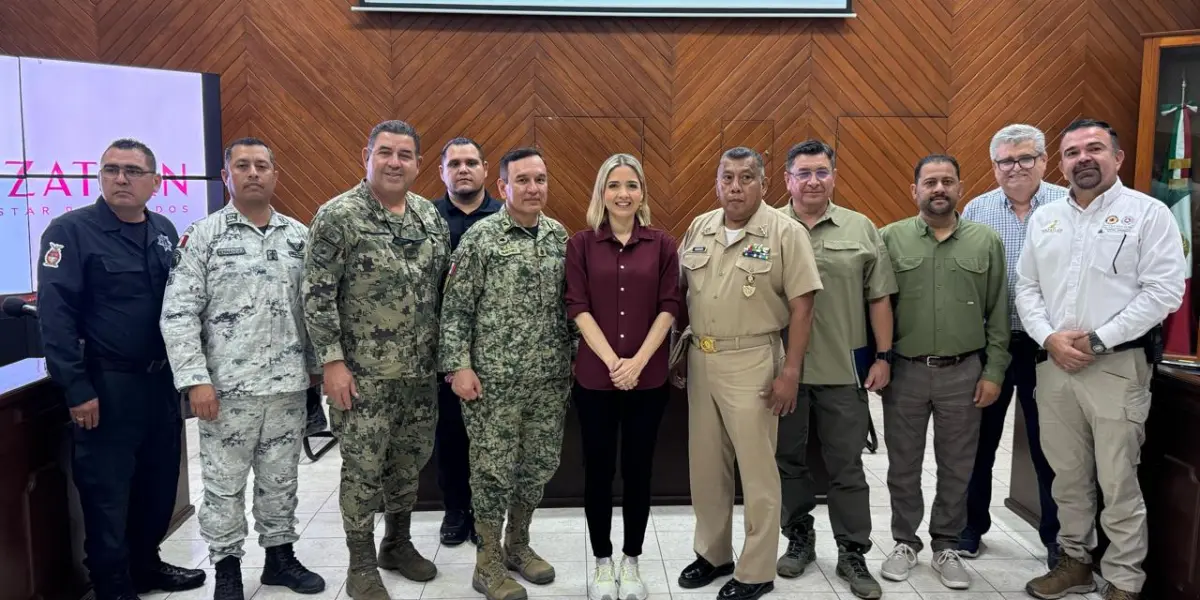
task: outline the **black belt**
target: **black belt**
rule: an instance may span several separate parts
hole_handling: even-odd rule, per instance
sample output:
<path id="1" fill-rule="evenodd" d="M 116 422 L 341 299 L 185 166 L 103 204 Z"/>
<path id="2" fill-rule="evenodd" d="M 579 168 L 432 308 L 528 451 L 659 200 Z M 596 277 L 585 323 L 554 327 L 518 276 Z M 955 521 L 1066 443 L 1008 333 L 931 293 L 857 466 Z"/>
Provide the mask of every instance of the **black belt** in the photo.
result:
<path id="1" fill-rule="evenodd" d="M 943 356 L 925 355 L 910 357 L 900 355 L 896 355 L 900 358 L 910 362 L 923 364 L 928 367 L 933 368 L 943 368 L 957 365 L 978 354 L 980 351 L 973 351 L 952 356 Z"/>
<path id="2" fill-rule="evenodd" d="M 156 373 L 168 367 L 169 365 L 168 359 L 162 359 L 150 361 L 141 360 L 135 361 L 118 360 L 102 358 L 88 358 L 87 363 L 91 366 L 103 370 L 133 373 Z"/>
<path id="3" fill-rule="evenodd" d="M 1120 344 L 1110 350 L 1107 354 L 1113 354 L 1124 351 L 1136 349 L 1145 349 L 1146 340 L 1143 337 L 1135 340 Z M 1039 364 L 1049 359 L 1048 351 L 1044 349 L 1039 349 L 1036 354 L 1035 358 L 1035 362 Z"/>

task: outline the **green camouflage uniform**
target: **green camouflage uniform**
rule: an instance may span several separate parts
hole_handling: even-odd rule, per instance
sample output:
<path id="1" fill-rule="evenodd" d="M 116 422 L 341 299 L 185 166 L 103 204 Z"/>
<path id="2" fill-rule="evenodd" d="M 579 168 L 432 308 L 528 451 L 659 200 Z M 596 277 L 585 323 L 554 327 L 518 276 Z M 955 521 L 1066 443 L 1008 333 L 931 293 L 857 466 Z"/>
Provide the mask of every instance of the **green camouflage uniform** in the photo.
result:
<path id="1" fill-rule="evenodd" d="M 419 473 L 432 453 L 437 412 L 435 362 L 438 326 L 438 282 L 447 265 L 449 250 L 448 227 L 431 202 L 411 192 L 407 196 L 407 208 L 402 216 L 390 212 L 375 199 L 365 181 L 320 207 L 311 224 L 310 249 L 305 264 L 304 291 L 306 319 L 311 339 L 321 365 L 343 359 L 355 379 L 358 395 L 348 412 L 330 404 L 331 428 L 341 443 L 343 463 L 339 496 L 353 571 L 374 567 L 368 557 L 357 554 L 369 543 L 373 554 L 374 514 L 382 504 L 389 519 L 384 545 L 394 542 L 408 545 L 407 520 L 416 501 Z M 384 546 L 380 547 L 380 567 L 384 565 Z M 392 533 L 393 524 L 404 530 Z"/>
<path id="2" fill-rule="evenodd" d="M 505 209 L 469 228 L 454 254 L 443 297 L 440 364 L 447 373 L 471 367 L 478 375 L 482 388 L 482 397 L 463 404 L 463 415 L 468 434 L 474 512 L 481 541 L 476 573 L 476 589 L 491 597 L 511 597 L 496 591 L 508 579 L 502 567 L 497 568 L 499 531 L 509 511 L 504 560 L 532 581 L 540 584 L 553 579 L 553 570 L 528 548 L 528 526 L 545 486 L 558 468 L 566 406 L 570 388 L 574 336 L 567 317 L 565 301 L 565 256 L 568 233 L 557 220 L 539 215 L 536 237 L 513 221 Z"/>

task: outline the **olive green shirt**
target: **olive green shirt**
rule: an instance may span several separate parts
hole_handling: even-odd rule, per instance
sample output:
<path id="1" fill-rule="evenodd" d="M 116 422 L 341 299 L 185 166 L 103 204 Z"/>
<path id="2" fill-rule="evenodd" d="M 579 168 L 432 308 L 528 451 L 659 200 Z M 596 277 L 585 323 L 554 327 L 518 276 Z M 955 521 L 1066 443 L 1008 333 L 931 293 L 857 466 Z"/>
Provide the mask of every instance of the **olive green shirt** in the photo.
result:
<path id="1" fill-rule="evenodd" d="M 867 324 L 867 302 L 895 294 L 898 288 L 888 252 L 874 223 L 864 215 L 830 202 L 824 215 L 809 231 L 823 291 L 815 296 L 812 326 L 808 348 L 803 365 L 802 383 L 813 385 L 862 385 L 854 364 L 853 351 L 868 345 Z M 790 202 L 782 211 L 804 225 Z"/>
<path id="2" fill-rule="evenodd" d="M 933 231 L 919 215 L 887 225 L 881 232 L 895 270 L 899 290 L 893 302 L 895 313 L 895 353 L 907 357 L 934 356 L 955 356 L 984 349 L 985 366 L 982 378 L 1000 385 L 1010 360 L 1008 349 L 1010 329 L 1004 247 L 998 234 L 989 226 L 959 218 L 956 230 L 942 242 L 938 242 Z"/>

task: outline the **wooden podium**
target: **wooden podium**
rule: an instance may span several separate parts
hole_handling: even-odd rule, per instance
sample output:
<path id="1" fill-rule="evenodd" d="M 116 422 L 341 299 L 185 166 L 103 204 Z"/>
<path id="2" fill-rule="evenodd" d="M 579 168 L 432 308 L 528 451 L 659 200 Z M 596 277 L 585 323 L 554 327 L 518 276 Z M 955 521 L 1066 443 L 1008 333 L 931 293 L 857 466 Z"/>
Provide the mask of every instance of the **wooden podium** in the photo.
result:
<path id="1" fill-rule="evenodd" d="M 89 593 L 90 588 L 83 562 L 83 522 L 76 489 L 72 481 L 70 421 L 60 388 L 48 380 L 43 359 L 26 359 L 0 368 L 0 600 L 78 600 Z M 181 469 L 171 531 L 195 512 L 190 500 L 186 437 L 182 433 Z"/>

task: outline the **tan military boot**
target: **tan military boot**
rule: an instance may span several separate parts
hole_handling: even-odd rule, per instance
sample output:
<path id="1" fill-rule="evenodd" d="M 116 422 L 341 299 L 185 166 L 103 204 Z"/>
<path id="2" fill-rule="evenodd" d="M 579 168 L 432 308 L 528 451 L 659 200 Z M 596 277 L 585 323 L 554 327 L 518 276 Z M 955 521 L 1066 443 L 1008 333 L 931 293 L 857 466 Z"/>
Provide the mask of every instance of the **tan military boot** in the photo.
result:
<path id="1" fill-rule="evenodd" d="M 476 521 L 476 531 L 479 539 L 477 547 L 476 564 L 472 580 L 472 589 L 482 594 L 489 600 L 526 600 L 527 594 L 526 589 L 509 576 L 502 561 L 500 546 L 500 525 L 489 525 Z"/>
<path id="2" fill-rule="evenodd" d="M 347 541 L 350 558 L 350 563 L 346 584 L 346 593 L 354 600 L 391 600 L 382 582 L 377 566 L 375 549 L 373 538 L 365 541 Z"/>
<path id="3" fill-rule="evenodd" d="M 1026 592 L 1033 597 L 1045 600 L 1056 600 L 1070 594 L 1086 594 L 1091 592 L 1096 588 L 1090 565 L 1082 562 L 1070 556 L 1063 552 L 1057 566 L 1047 574 L 1031 580 L 1026 587 Z"/>
<path id="4" fill-rule="evenodd" d="M 385 535 L 379 547 L 378 562 L 379 568 L 398 572 L 406 578 L 416 582 L 424 582 L 433 579 L 438 572 L 434 563 L 420 555 L 412 543 L 410 535 L 411 513 L 385 513 Z"/>
<path id="5" fill-rule="evenodd" d="M 1104 600 L 1139 600 L 1140 594 L 1136 592 L 1123 591 L 1110 583 L 1105 590 L 1104 596 Z"/>
<path id="6" fill-rule="evenodd" d="M 539 584 L 547 584 L 553 582 L 555 578 L 555 570 L 550 564 L 533 551 L 530 545 L 530 537 L 529 530 L 532 519 L 533 511 L 514 508 L 509 511 L 507 527 L 505 531 L 504 562 L 508 569 L 519 572 L 523 578 L 532 583 Z"/>

